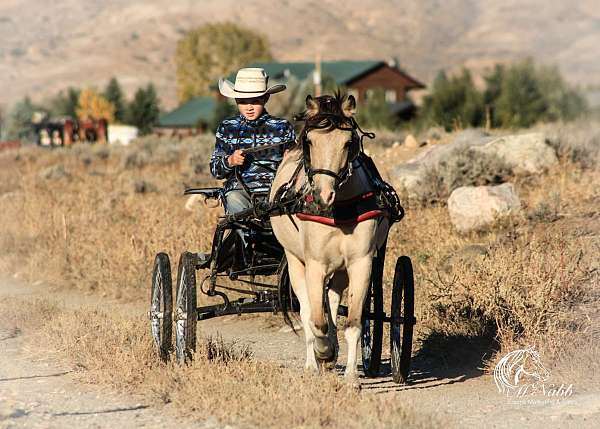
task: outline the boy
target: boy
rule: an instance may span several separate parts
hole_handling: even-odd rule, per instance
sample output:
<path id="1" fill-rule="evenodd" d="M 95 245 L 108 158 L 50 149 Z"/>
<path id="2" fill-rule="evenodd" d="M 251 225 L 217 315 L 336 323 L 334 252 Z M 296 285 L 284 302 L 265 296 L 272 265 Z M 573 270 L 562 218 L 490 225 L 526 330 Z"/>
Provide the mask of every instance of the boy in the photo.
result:
<path id="1" fill-rule="evenodd" d="M 281 84 L 267 87 L 268 77 L 263 68 L 244 68 L 239 70 L 236 76 L 235 84 L 222 78 L 219 82 L 219 90 L 224 97 L 235 98 L 240 114 L 222 121 L 216 132 L 216 145 L 210 163 L 211 174 L 218 179 L 226 179 L 224 187 L 225 193 L 225 210 L 229 215 L 251 207 L 251 197 L 245 189 L 249 189 L 250 193 L 268 191 L 285 150 L 295 142 L 295 133 L 293 127 L 287 120 L 269 115 L 265 107 L 270 95 L 285 90 L 286 86 Z M 273 147 L 260 151 L 244 154 L 243 150 L 263 146 L 273 145 Z"/>

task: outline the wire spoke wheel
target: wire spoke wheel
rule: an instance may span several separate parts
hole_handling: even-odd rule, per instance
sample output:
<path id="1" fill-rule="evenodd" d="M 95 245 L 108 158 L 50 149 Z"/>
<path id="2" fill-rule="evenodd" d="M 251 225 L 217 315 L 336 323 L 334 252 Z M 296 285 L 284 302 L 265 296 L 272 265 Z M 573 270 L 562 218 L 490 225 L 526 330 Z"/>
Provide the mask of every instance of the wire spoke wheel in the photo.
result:
<path id="1" fill-rule="evenodd" d="M 151 331 L 157 353 L 161 361 L 167 362 L 172 348 L 172 283 L 170 262 L 167 254 L 163 253 L 158 253 L 155 258 L 152 276 L 151 295 L 151 302 L 149 316 L 151 327 Z"/>
<path id="2" fill-rule="evenodd" d="M 382 281 L 385 255 L 385 243 L 373 260 L 370 287 L 364 303 L 362 315 L 362 325 L 361 344 L 363 371 L 367 377 L 376 377 L 379 373 L 381 362 L 382 343 L 384 318 Z"/>
<path id="3" fill-rule="evenodd" d="M 393 380 L 397 383 L 407 383 L 410 368 L 412 349 L 413 328 L 416 321 L 414 315 L 414 280 L 411 260 L 406 256 L 402 256 L 397 259 L 394 277 L 392 295 L 392 302 L 390 328 L 391 367 Z"/>
<path id="4" fill-rule="evenodd" d="M 196 256 L 189 252 L 184 252 L 180 258 L 178 267 L 177 284 L 177 293 L 175 313 L 176 341 L 176 354 L 177 362 L 182 365 L 190 362 L 196 349 L 197 300 L 196 295 Z"/>

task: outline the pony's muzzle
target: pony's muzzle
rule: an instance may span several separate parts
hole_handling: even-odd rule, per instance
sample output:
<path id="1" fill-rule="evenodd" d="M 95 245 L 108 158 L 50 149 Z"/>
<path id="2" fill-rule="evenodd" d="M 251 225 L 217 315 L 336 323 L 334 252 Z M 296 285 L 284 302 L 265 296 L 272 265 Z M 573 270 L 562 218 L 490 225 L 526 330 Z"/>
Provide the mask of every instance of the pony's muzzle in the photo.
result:
<path id="1" fill-rule="evenodd" d="M 319 194 L 320 200 L 322 204 L 328 207 L 330 207 L 335 199 L 335 191 L 330 189 L 322 189 Z"/>

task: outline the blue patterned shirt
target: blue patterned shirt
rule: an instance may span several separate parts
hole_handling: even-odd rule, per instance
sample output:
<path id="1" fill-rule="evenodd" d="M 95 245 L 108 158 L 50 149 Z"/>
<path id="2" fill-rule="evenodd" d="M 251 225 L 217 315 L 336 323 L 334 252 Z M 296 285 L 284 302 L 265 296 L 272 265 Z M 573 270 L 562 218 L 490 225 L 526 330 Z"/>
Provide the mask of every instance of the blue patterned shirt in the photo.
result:
<path id="1" fill-rule="evenodd" d="M 211 174 L 218 179 L 226 179 L 224 187 L 226 191 L 241 187 L 234 173 L 234 168 L 229 166 L 226 158 L 237 149 L 243 149 L 272 144 L 286 142 L 286 144 L 278 147 L 246 155 L 244 164 L 239 167 L 242 181 L 252 190 L 265 190 L 269 188 L 274 178 L 275 172 L 282 159 L 284 151 L 295 142 L 295 132 L 293 126 L 285 119 L 272 117 L 265 110 L 258 119 L 251 121 L 240 115 L 223 120 L 217 129 L 215 135 L 216 139 L 215 148 L 210 161 Z"/>

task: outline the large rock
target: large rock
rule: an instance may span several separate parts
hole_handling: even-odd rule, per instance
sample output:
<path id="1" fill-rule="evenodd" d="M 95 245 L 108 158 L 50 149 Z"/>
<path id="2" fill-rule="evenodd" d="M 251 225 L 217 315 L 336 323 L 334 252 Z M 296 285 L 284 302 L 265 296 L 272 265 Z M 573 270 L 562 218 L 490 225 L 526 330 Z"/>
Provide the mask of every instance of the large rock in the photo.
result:
<path id="1" fill-rule="evenodd" d="M 455 189 L 450 196 L 448 200 L 448 208 L 451 221 L 457 230 L 461 232 L 467 232 L 473 230 L 478 230 L 490 225 L 500 218 L 504 217 L 519 210 L 521 206 L 519 198 L 516 193 L 514 187 L 511 183 L 506 183 L 496 186 L 462 187 Z"/>
<path id="2" fill-rule="evenodd" d="M 399 165 L 392 171 L 392 180 L 393 184 L 407 191 L 410 197 L 416 197 L 420 195 L 419 190 L 426 180 L 428 171 L 435 168 L 455 150 L 460 149 L 465 149 L 472 146 L 480 146 L 494 139 L 493 137 L 489 137 L 484 131 L 477 129 L 469 129 L 456 133 L 451 143 L 428 146 L 417 155 L 405 163 Z"/>
<path id="3" fill-rule="evenodd" d="M 506 136 L 495 139 L 481 146 L 475 148 L 475 150 L 490 154 L 495 154 L 504 160 L 516 173 L 525 173 L 534 174 L 542 172 L 558 162 L 558 159 L 554 149 L 547 144 L 545 135 L 542 133 L 526 133 L 528 134 L 512 135 Z"/>
<path id="4" fill-rule="evenodd" d="M 428 171 L 439 167 L 440 163 L 448 159 L 454 151 L 471 149 L 487 155 L 496 155 L 517 173 L 533 174 L 541 172 L 559 161 L 554 150 L 546 141 L 544 133 L 531 133 L 498 137 L 489 136 L 481 129 L 467 129 L 455 134 L 451 143 L 428 146 L 416 156 L 405 163 L 399 165 L 392 171 L 391 178 L 394 185 L 405 189 L 410 197 L 418 197 L 427 177 Z"/>

